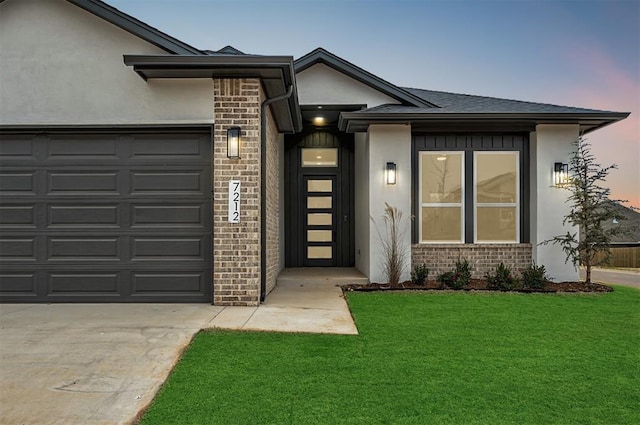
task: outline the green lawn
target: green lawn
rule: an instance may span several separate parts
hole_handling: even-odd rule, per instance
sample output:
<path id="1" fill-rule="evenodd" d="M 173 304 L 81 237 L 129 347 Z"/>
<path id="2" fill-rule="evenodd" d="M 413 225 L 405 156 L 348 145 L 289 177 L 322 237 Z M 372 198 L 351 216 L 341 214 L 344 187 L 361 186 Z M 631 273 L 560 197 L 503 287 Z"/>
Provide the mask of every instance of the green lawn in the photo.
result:
<path id="1" fill-rule="evenodd" d="M 144 417 L 142 424 L 553 424 L 640 424 L 640 291 L 617 286 L 613 293 L 594 295 L 558 295 L 494 293 L 350 293 L 347 297 L 361 335 L 353 336 L 237 332 L 209 332 L 199 333 Z"/>

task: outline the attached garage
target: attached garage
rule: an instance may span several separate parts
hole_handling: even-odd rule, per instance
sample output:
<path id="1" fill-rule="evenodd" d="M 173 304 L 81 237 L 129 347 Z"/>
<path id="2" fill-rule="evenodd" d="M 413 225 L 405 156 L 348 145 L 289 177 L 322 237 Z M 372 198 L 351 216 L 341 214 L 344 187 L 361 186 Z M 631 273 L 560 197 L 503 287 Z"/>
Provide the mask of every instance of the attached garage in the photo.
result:
<path id="1" fill-rule="evenodd" d="M 0 134 L 0 302 L 212 302 L 212 259 L 211 240 L 212 230 L 211 127 L 200 128 L 184 128 L 60 130 L 3 130 Z"/>

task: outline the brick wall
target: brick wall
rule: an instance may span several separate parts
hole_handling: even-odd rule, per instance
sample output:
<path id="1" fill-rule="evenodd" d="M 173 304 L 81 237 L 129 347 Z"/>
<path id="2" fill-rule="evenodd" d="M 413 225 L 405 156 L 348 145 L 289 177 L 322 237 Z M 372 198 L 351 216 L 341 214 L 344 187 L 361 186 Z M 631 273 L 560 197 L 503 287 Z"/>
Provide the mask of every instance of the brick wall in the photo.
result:
<path id="1" fill-rule="evenodd" d="M 266 223 L 266 236 L 267 240 L 266 263 L 266 290 L 268 294 L 275 287 L 277 277 L 280 271 L 280 251 L 279 247 L 281 242 L 279 229 L 280 215 L 280 201 L 279 178 L 280 168 L 278 150 L 278 131 L 274 120 L 270 110 L 268 110 L 266 124 Z"/>
<path id="2" fill-rule="evenodd" d="M 260 115 L 261 87 L 259 79 L 216 79 L 214 83 L 214 118 L 213 179 L 213 300 L 215 305 L 255 306 L 259 304 L 260 288 Z M 241 181 L 241 208 L 240 223 L 228 223 L 228 184 L 231 179 Z M 226 131 L 231 126 L 241 126 L 242 143 L 239 160 L 227 159 Z"/>
<path id="3" fill-rule="evenodd" d="M 418 264 L 425 264 L 430 270 L 430 279 L 434 279 L 440 274 L 453 269 L 457 260 L 468 260 L 472 267 L 472 278 L 484 278 L 488 271 L 493 271 L 501 261 L 515 272 L 519 272 L 532 262 L 532 244 L 466 244 L 462 245 L 442 244 L 413 244 L 411 253 L 412 267 Z"/>

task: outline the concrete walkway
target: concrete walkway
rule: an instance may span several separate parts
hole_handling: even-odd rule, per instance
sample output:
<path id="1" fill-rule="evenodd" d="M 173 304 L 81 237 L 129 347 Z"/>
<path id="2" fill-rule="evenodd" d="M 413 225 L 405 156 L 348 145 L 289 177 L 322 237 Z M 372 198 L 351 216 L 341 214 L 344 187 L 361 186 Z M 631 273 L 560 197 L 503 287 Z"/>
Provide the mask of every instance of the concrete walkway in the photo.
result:
<path id="1" fill-rule="evenodd" d="M 220 307 L 196 304 L 0 304 L 0 424 L 128 424 L 150 403 L 192 337 L 201 329 L 216 328 L 292 332 L 310 332 L 356 334 L 357 330 L 339 288 L 327 279 L 305 279 L 295 276 L 287 281 L 286 275 L 261 307 Z"/>
<path id="2" fill-rule="evenodd" d="M 321 275 L 318 269 L 307 268 L 285 269 L 280 275 L 276 288 L 267 296 L 266 302 L 259 307 L 227 307 L 209 323 L 207 327 L 226 329 L 270 331 L 345 334 L 358 334 L 357 330 L 341 290 L 338 284 L 363 281 L 367 279 L 355 269 L 347 268 L 322 269 Z"/>

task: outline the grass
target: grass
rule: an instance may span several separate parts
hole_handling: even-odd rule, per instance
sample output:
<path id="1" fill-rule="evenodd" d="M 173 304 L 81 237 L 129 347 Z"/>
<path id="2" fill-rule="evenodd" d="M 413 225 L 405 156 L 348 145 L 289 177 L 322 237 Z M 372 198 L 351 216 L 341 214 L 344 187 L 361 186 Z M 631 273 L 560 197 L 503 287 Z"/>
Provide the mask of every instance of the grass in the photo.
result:
<path id="1" fill-rule="evenodd" d="M 616 286 L 613 293 L 594 295 L 559 295 L 492 293 L 349 293 L 348 300 L 361 335 L 355 336 L 207 331 L 198 334 L 143 418 L 142 424 L 635 424 L 640 423 L 640 290 Z"/>

